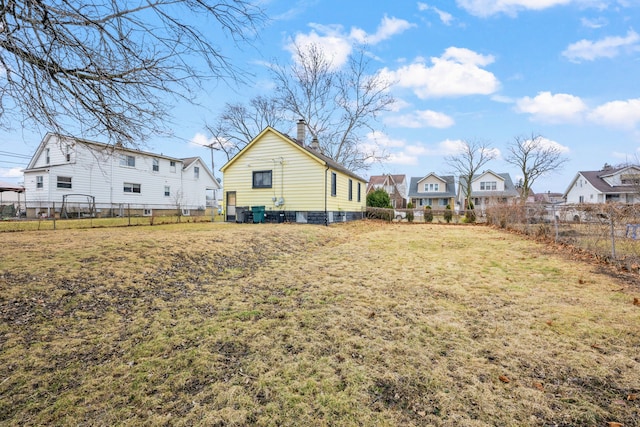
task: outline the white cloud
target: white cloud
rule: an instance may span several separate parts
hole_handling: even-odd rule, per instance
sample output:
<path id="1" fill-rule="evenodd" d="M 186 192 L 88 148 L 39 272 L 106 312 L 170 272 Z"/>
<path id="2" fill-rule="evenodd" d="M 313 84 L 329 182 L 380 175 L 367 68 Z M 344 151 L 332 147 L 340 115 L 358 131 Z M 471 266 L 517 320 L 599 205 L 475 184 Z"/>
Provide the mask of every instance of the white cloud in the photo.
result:
<path id="1" fill-rule="evenodd" d="M 582 40 L 568 46 L 566 50 L 561 53 L 571 61 L 576 62 L 583 60 L 592 61 L 598 58 L 612 58 L 618 56 L 623 49 L 634 50 L 639 50 L 639 46 L 640 36 L 634 31 L 630 29 L 625 37 L 607 37 L 598 41 Z"/>
<path id="2" fill-rule="evenodd" d="M 450 25 L 454 18 L 451 14 L 441 10 L 435 7 L 431 8 L 437 13 L 442 23 L 446 25 Z"/>
<path id="3" fill-rule="evenodd" d="M 372 34 L 367 34 L 364 30 L 357 28 L 353 28 L 350 34 L 350 38 L 360 43 L 373 45 L 390 38 L 395 35 L 403 32 L 415 26 L 416 25 L 404 20 L 393 17 L 389 17 L 385 15 L 378 27 L 376 33 Z"/>
<path id="4" fill-rule="evenodd" d="M 589 113 L 588 118 L 596 123 L 618 128 L 634 129 L 640 122 L 640 98 L 623 101 L 615 101 L 609 102 L 597 107 Z"/>
<path id="5" fill-rule="evenodd" d="M 371 142 L 376 144 L 379 146 L 386 148 L 396 148 L 405 146 L 407 144 L 403 140 L 397 139 L 393 139 L 383 132 L 379 131 L 375 131 L 367 134 L 367 139 Z"/>
<path id="6" fill-rule="evenodd" d="M 416 25 L 404 20 L 393 17 L 389 17 L 385 15 L 382 19 L 375 33 L 370 35 L 364 30 L 354 26 L 347 35 L 342 25 L 323 25 L 315 23 L 308 24 L 313 29 L 308 33 L 297 33 L 294 38 L 293 42 L 285 48 L 292 53 L 294 61 L 296 59 L 295 50 L 295 46 L 304 49 L 310 45 L 314 45 L 318 47 L 324 52 L 330 55 L 330 59 L 334 68 L 339 69 L 345 64 L 352 51 L 354 43 L 374 45 L 388 39 L 409 29 Z"/>
<path id="7" fill-rule="evenodd" d="M 607 20 L 603 18 L 590 19 L 586 18 L 581 18 L 581 22 L 583 26 L 589 28 L 594 29 L 598 29 L 607 25 Z"/>
<path id="8" fill-rule="evenodd" d="M 520 113 L 526 113 L 531 114 L 533 120 L 552 123 L 571 122 L 579 120 L 587 108 L 586 104 L 578 97 L 567 94 L 552 94 L 549 92 L 540 92 L 535 98 L 527 97 L 520 98 L 516 103 L 516 111 Z"/>
<path id="9" fill-rule="evenodd" d="M 0 168 L 0 177 L 5 178 L 19 178 L 23 177 L 23 168 L 21 167 L 16 167 L 8 169 L 2 168 Z"/>
<path id="10" fill-rule="evenodd" d="M 430 110 L 421 110 L 408 114 L 390 117 L 384 121 L 386 123 L 397 127 L 416 128 L 423 128 L 427 127 L 440 128 L 447 128 L 452 126 L 455 122 L 451 117 L 443 113 Z"/>
<path id="11" fill-rule="evenodd" d="M 404 165 L 413 166 L 418 166 L 418 160 L 417 156 L 415 156 L 402 152 L 398 152 L 396 153 L 391 153 L 387 159 L 385 163 Z"/>
<path id="12" fill-rule="evenodd" d="M 316 46 L 323 52 L 327 54 L 333 68 L 338 69 L 344 65 L 352 51 L 352 43 L 340 32 L 342 27 L 334 27 L 314 25 L 316 30 L 320 31 L 322 35 L 314 30 L 307 34 L 296 34 L 293 44 L 286 47 L 292 53 L 294 61 L 298 58 L 295 54 L 296 46 L 304 51 L 306 49 L 311 46 Z"/>
<path id="13" fill-rule="evenodd" d="M 469 49 L 449 47 L 440 58 L 431 57 L 432 67 L 428 66 L 423 58 L 418 58 L 412 63 L 393 71 L 386 69 L 382 71 L 392 81 L 396 81 L 398 86 L 412 89 L 417 96 L 423 99 L 437 97 L 459 96 L 481 94 L 486 95 L 496 92 L 499 87 L 499 81 L 492 73 L 481 68 L 494 62 L 493 56 L 479 54 Z"/>
<path id="14" fill-rule="evenodd" d="M 501 13 L 511 16 L 515 16 L 518 11 L 527 10 L 543 10 L 555 6 L 566 5 L 576 1 L 573 0 L 456 0 L 457 4 L 471 14 L 480 17 L 485 17 Z"/>
<path id="15" fill-rule="evenodd" d="M 569 147 L 562 145 L 555 141 L 542 137 L 536 141 L 539 143 L 540 148 L 546 149 L 551 148 L 555 149 L 561 153 L 567 153 L 570 151 Z M 525 144 L 530 144 L 534 141 L 530 139 L 525 142 Z"/>

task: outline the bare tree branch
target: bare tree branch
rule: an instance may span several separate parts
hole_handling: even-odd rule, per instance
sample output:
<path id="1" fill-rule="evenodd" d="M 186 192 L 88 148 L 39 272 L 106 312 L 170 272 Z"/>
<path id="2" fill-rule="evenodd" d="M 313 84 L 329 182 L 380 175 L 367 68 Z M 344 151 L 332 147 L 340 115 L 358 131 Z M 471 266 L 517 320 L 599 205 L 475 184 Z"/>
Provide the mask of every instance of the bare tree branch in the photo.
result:
<path id="1" fill-rule="evenodd" d="M 239 81 L 246 75 L 233 65 L 222 51 L 223 41 L 214 39 L 223 36 L 232 40 L 234 44 L 248 43 L 256 36 L 258 27 L 266 19 L 263 13 L 253 2 L 242 0 L 220 0 L 214 3 L 203 0 L 153 0 L 147 1 L 117 0 L 97 0 L 90 3 L 73 0 L 59 0 L 51 2 L 23 0 L 19 1 L 0 1 L 0 126 L 8 130 L 16 118 L 26 126 L 42 126 L 51 131 L 67 134 L 66 129 L 80 129 L 82 134 L 99 135 L 111 141 L 131 145 L 143 140 L 159 128 L 162 120 L 168 118 L 171 99 L 191 100 L 195 89 L 207 78 Z M 205 22 L 209 24 L 206 35 L 196 24 L 190 22 Z"/>
<path id="2" fill-rule="evenodd" d="M 251 99 L 248 106 L 240 103 L 232 104 L 227 103 L 223 111 L 214 124 L 205 124 L 205 129 L 215 140 L 213 148 L 223 151 L 228 161 L 241 150 L 267 126 L 278 129 L 281 124 L 287 121 L 283 115 L 277 100 L 260 96 Z"/>
<path id="3" fill-rule="evenodd" d="M 479 170 L 490 161 L 496 158 L 496 151 L 491 148 L 491 143 L 484 141 L 473 140 L 471 141 L 463 141 L 461 150 L 458 154 L 446 156 L 444 160 L 457 174 L 466 197 L 466 205 L 462 209 L 472 209 L 473 205 L 472 200 L 472 183 Z"/>
<path id="4" fill-rule="evenodd" d="M 548 142 L 543 136 L 532 133 L 530 137 L 517 136 L 508 148 L 509 155 L 504 160 L 519 169 L 523 176 L 522 180 L 520 197 L 523 203 L 527 198 L 535 181 L 540 177 L 558 170 L 569 160 L 563 154 L 560 146 Z"/>
<path id="5" fill-rule="evenodd" d="M 291 120 L 304 119 L 311 137 L 318 140 L 321 153 L 331 158 L 352 170 L 366 170 L 373 161 L 382 159 L 386 156 L 380 147 L 366 147 L 363 143 L 367 131 L 374 131 L 372 123 L 382 111 L 387 110 L 394 100 L 389 91 L 392 82 L 384 80 L 380 73 L 369 74 L 370 63 L 363 48 L 350 57 L 346 69 L 336 70 L 325 52 L 316 45 L 304 46 L 296 46 L 296 61 L 290 66 L 275 66 L 272 71 L 277 88 L 276 95 L 282 109 L 290 114 Z"/>

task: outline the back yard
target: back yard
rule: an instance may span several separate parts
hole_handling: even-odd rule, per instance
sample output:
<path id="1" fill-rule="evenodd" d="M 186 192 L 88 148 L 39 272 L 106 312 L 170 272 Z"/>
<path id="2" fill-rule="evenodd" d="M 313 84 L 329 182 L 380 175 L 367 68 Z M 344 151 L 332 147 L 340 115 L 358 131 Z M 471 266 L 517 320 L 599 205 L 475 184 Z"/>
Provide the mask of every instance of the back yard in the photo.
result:
<path id="1" fill-rule="evenodd" d="M 291 425 L 578 426 L 637 425 L 640 415 L 640 291 L 635 276 L 624 277 L 588 260 L 574 260 L 551 247 L 483 226 L 360 222 L 328 227 L 284 224 L 234 224 L 200 223 L 120 228 L 5 233 L 0 236 L 0 425 Z"/>

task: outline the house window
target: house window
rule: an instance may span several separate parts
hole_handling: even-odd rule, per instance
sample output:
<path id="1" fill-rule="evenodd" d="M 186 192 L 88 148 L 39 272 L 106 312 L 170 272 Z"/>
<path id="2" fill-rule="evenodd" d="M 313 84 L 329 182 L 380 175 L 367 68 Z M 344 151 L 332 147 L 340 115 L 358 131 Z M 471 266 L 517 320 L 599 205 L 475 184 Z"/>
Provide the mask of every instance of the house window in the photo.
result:
<path id="1" fill-rule="evenodd" d="M 181 211 L 183 216 L 190 216 L 190 209 L 182 209 Z"/>
<path id="2" fill-rule="evenodd" d="M 584 196 L 579 196 L 579 203 L 584 203 Z"/>
<path id="3" fill-rule="evenodd" d="M 272 170 L 266 171 L 253 171 L 253 188 L 272 188 Z"/>
<path id="4" fill-rule="evenodd" d="M 361 183 L 358 183 L 357 188 L 357 201 L 360 202 L 361 200 Z"/>
<path id="5" fill-rule="evenodd" d="M 353 191 L 352 186 L 353 188 L 353 183 L 352 179 L 349 179 L 348 196 L 348 200 L 351 201 L 353 200 Z"/>
<path id="6" fill-rule="evenodd" d="M 70 189 L 72 188 L 72 177 L 58 176 L 57 177 L 57 188 Z"/>
<path id="7" fill-rule="evenodd" d="M 159 159 L 154 158 L 152 162 L 152 171 L 157 172 L 159 171 Z"/>
<path id="8" fill-rule="evenodd" d="M 195 179 L 199 179 L 199 172 L 200 168 L 196 166 L 195 168 L 194 166 L 194 177 Z"/>
<path id="9" fill-rule="evenodd" d="M 480 182 L 480 190 L 493 191 L 497 189 L 497 182 L 495 181 L 489 181 L 487 182 Z"/>
<path id="10" fill-rule="evenodd" d="M 427 192 L 435 192 L 439 191 L 439 183 L 425 183 L 424 186 L 424 191 Z"/>
<path id="11" fill-rule="evenodd" d="M 445 206 L 449 203 L 447 203 L 447 199 L 439 199 L 439 206 Z"/>
<path id="12" fill-rule="evenodd" d="M 50 164 L 50 150 L 51 149 L 47 148 L 45 150 L 45 164 Z"/>
<path id="13" fill-rule="evenodd" d="M 123 190 L 126 193 L 141 193 L 141 186 L 140 184 L 130 183 L 124 183 Z"/>
<path id="14" fill-rule="evenodd" d="M 170 171 L 171 173 L 175 173 L 176 171 L 176 162 L 174 161 L 170 161 Z"/>
<path id="15" fill-rule="evenodd" d="M 152 216 L 152 209 L 148 208 L 144 208 L 146 209 L 143 209 L 143 216 Z"/>
<path id="16" fill-rule="evenodd" d="M 133 167 L 135 167 L 135 156 L 127 155 L 121 155 L 120 162 L 120 166 Z"/>
<path id="17" fill-rule="evenodd" d="M 71 161 L 71 150 L 69 145 L 66 145 L 66 161 L 69 162 Z"/>
<path id="18" fill-rule="evenodd" d="M 43 177 L 41 174 L 40 176 L 36 176 L 36 188 L 40 189 L 43 188 Z"/>
<path id="19" fill-rule="evenodd" d="M 337 176 L 335 172 L 332 172 L 331 179 L 331 196 L 335 196 L 334 197 L 337 195 Z"/>
<path id="20" fill-rule="evenodd" d="M 170 186 L 165 186 L 164 189 L 164 196 L 166 197 L 170 197 Z"/>

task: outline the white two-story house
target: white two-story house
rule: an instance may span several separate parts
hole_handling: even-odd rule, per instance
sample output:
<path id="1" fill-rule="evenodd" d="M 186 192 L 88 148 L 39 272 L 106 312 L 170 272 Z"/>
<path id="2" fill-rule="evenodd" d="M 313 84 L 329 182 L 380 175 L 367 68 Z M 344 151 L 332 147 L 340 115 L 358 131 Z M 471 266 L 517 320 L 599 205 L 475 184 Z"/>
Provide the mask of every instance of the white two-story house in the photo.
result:
<path id="1" fill-rule="evenodd" d="M 487 170 L 476 176 L 471 184 L 471 196 L 475 210 L 483 214 L 487 207 L 498 204 L 513 203 L 518 200 L 519 194 L 513 183 L 512 179 L 508 173 L 496 173 L 490 170 Z M 462 210 L 466 209 L 465 202 L 467 198 L 467 190 L 464 182 L 460 179 L 457 200 L 458 207 Z"/>
<path id="2" fill-rule="evenodd" d="M 563 196 L 567 204 L 616 202 L 627 203 L 636 203 L 640 202 L 640 166 L 630 165 L 632 166 L 616 167 L 606 165 L 601 171 L 584 171 L 578 172 L 568 187 Z"/>
<path id="3" fill-rule="evenodd" d="M 213 192 L 222 188 L 200 157 L 181 159 L 82 139 L 49 133 L 43 139 L 24 172 L 25 201 L 28 217 L 59 215 L 63 217 L 92 215 L 97 216 L 151 215 L 173 214 L 192 215 L 205 214 L 208 199 L 212 200 Z"/>

